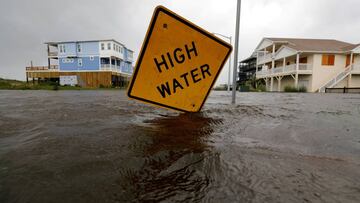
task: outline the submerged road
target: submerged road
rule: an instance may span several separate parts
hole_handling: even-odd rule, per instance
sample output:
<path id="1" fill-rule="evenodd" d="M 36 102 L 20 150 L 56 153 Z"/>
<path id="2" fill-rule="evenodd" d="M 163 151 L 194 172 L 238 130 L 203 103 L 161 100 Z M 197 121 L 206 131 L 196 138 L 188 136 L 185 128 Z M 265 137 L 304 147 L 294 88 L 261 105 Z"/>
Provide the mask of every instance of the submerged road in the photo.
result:
<path id="1" fill-rule="evenodd" d="M 128 99 L 125 91 L 0 91 L 0 202 L 127 202 L 131 201 L 196 202 L 360 202 L 360 95 L 342 94 L 303 94 L 239 93 L 236 105 L 230 105 L 230 93 L 222 92 L 212 92 L 201 113 L 185 114 L 153 107 Z"/>

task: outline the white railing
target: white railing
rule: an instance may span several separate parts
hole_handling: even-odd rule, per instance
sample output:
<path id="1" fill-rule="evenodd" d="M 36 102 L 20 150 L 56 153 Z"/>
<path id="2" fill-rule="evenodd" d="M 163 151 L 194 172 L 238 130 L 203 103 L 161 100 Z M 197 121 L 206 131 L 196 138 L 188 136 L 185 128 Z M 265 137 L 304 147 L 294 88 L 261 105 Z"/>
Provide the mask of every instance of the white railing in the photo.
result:
<path id="1" fill-rule="evenodd" d="M 312 70 L 312 64 L 304 64 L 300 63 L 299 66 L 299 70 Z"/>
<path id="2" fill-rule="evenodd" d="M 257 76 L 271 75 L 276 74 L 274 75 L 285 74 L 290 74 L 296 72 L 296 64 L 292 64 L 284 67 L 279 67 L 272 69 L 263 70 L 256 72 Z M 299 71 L 300 73 L 304 71 L 311 71 L 312 69 L 312 65 L 310 64 L 299 64 Z"/>
<path id="3" fill-rule="evenodd" d="M 259 77 L 260 76 L 264 76 L 269 74 L 268 70 L 263 70 L 256 72 L 256 76 Z"/>
<path id="4" fill-rule="evenodd" d="M 296 70 L 296 64 L 293 64 L 285 66 L 284 70 L 283 68 L 283 73 L 289 73 L 297 71 Z"/>
<path id="5" fill-rule="evenodd" d="M 283 67 L 276 67 L 278 68 L 270 69 L 271 73 L 271 74 L 275 74 L 284 72 L 284 71 L 286 67 L 285 68 Z"/>
<path id="6" fill-rule="evenodd" d="M 105 71 L 112 71 L 112 66 L 109 64 L 101 64 L 100 69 L 100 70 Z"/>
<path id="7" fill-rule="evenodd" d="M 272 74 L 285 73 L 293 72 L 296 71 L 296 65 L 294 64 L 290 64 L 292 65 L 288 65 L 284 67 L 273 68 L 275 69 L 272 72 Z"/>
<path id="8" fill-rule="evenodd" d="M 324 93 L 326 89 L 327 88 L 331 88 L 333 87 L 341 81 L 350 74 L 352 70 L 354 65 L 349 65 L 349 66 L 339 73 L 333 78 L 324 85 L 319 88 L 319 92 L 320 92 Z"/>
<path id="9" fill-rule="evenodd" d="M 48 66 L 36 66 L 26 67 L 26 71 L 40 71 L 38 72 L 45 71 L 59 71 L 59 66 L 57 65 L 50 65 L 50 67 Z"/>
<path id="10" fill-rule="evenodd" d="M 54 56 L 52 57 L 57 56 L 58 56 L 58 52 L 48 52 L 48 56 Z"/>
<path id="11" fill-rule="evenodd" d="M 100 70 L 105 71 L 107 71 L 120 72 L 120 66 L 113 65 L 107 64 L 101 64 L 100 69 Z"/>

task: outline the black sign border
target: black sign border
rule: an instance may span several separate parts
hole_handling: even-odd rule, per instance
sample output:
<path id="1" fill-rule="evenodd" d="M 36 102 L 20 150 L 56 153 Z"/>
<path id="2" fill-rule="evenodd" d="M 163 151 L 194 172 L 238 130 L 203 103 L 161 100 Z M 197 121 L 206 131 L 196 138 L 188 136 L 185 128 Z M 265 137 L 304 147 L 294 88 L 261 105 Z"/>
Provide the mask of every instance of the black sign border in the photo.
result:
<path id="1" fill-rule="evenodd" d="M 217 73 L 204 99 L 203 100 L 198 112 L 201 111 L 204 104 L 207 99 L 212 88 L 218 77 L 232 50 L 232 46 L 216 37 L 212 34 L 190 22 L 174 13 L 168 9 L 162 6 L 158 6 L 155 10 L 152 19 L 143 45 L 136 65 L 135 70 L 128 89 L 128 97 L 139 100 L 144 102 L 149 103 L 160 106 L 179 111 L 189 113 L 195 113 L 197 112 L 190 111 L 185 110 L 163 104 L 149 100 L 139 97 L 131 95 L 132 89 L 135 81 L 145 53 L 148 46 L 149 41 L 153 32 L 153 29 L 157 19 L 160 12 L 162 12 L 168 15 L 185 24 L 193 29 L 210 38 L 228 48 L 229 50 Z"/>

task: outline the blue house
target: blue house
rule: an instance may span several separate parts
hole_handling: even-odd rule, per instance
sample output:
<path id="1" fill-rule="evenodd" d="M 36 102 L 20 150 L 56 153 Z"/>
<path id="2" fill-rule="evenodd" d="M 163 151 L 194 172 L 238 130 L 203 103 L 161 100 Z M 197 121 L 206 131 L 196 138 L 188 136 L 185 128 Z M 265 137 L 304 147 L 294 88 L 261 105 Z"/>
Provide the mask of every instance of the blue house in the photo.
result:
<path id="1" fill-rule="evenodd" d="M 122 73 L 131 75 L 133 71 L 132 63 L 133 61 L 133 51 L 127 48 L 122 44 L 114 40 L 100 40 L 96 41 L 73 41 L 65 42 L 47 43 L 58 47 L 59 71 L 80 71 L 109 70 Z"/>
<path id="2" fill-rule="evenodd" d="M 48 55 L 48 66 L 43 68 L 35 69 L 27 66 L 27 77 L 29 76 L 41 78 L 46 78 L 48 74 L 45 73 L 49 72 L 57 74 L 51 74 L 52 79 L 58 77 L 60 84 L 67 85 L 67 81 L 71 78 L 71 86 L 74 83 L 81 86 L 85 86 L 96 87 L 101 85 L 105 86 L 118 85 L 128 81 L 132 74 L 134 69 L 132 64 L 134 59 L 134 52 L 126 47 L 125 45 L 113 39 L 107 40 L 76 41 L 46 42 Z M 36 74 L 31 74 L 29 73 L 36 71 Z"/>

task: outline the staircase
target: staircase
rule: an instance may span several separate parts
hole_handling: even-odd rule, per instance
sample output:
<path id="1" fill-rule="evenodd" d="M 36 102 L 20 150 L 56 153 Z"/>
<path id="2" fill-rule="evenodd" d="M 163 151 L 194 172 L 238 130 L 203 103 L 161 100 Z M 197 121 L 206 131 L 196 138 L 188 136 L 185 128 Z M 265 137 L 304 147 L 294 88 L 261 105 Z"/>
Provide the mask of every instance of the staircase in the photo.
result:
<path id="1" fill-rule="evenodd" d="M 324 84 L 326 85 L 321 86 L 318 91 L 321 93 L 325 93 L 325 89 L 327 88 L 331 88 L 333 87 L 348 76 L 351 72 L 353 68 L 353 65 L 349 65 L 349 66 L 345 68 L 342 72 L 338 73 L 335 77 L 326 83 Z"/>

